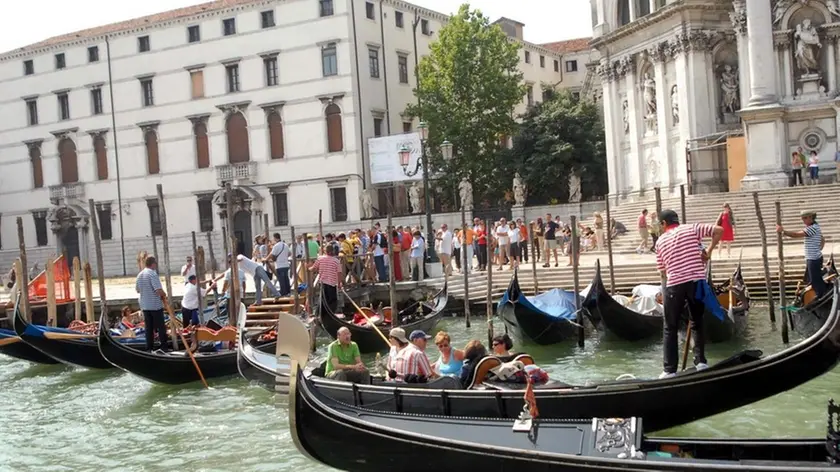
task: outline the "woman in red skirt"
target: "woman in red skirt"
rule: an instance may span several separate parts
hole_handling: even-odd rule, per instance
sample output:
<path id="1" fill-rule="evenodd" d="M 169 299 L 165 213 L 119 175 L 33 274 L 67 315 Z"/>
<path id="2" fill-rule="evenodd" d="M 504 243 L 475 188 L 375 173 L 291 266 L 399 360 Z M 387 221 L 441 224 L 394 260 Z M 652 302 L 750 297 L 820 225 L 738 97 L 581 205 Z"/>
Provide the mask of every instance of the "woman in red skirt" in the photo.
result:
<path id="1" fill-rule="evenodd" d="M 731 257 L 731 245 L 735 238 L 735 218 L 730 206 L 728 203 L 724 203 L 723 210 L 720 214 L 715 225 L 721 226 L 724 230 L 720 242 L 719 256 L 721 254 L 724 247 L 726 247 L 728 257 Z"/>
<path id="2" fill-rule="evenodd" d="M 395 281 L 399 281 L 403 280 L 402 272 L 401 267 L 401 259 L 400 255 L 401 251 L 401 247 L 400 234 L 396 230 L 392 230 L 392 241 L 391 250 L 394 251 L 394 273 Z"/>

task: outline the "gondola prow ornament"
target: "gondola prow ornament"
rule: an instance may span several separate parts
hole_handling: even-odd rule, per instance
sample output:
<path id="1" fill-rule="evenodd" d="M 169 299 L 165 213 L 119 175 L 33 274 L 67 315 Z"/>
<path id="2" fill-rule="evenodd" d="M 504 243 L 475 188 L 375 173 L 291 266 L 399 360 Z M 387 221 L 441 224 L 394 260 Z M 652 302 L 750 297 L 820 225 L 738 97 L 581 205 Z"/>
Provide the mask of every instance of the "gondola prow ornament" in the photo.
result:
<path id="1" fill-rule="evenodd" d="M 533 383 L 530 376 L 526 376 L 527 384 L 526 390 L 524 396 L 524 401 L 523 410 L 515 421 L 513 427 L 513 432 L 527 432 L 530 440 L 535 443 L 536 441 L 538 424 L 536 420 L 540 417 L 533 388 Z"/>

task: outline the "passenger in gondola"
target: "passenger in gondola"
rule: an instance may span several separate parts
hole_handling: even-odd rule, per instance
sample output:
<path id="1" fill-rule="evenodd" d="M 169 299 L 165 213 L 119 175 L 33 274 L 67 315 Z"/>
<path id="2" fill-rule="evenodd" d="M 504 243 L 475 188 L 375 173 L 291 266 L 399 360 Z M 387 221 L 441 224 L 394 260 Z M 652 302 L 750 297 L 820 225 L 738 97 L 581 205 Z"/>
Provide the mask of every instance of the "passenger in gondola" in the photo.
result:
<path id="1" fill-rule="evenodd" d="M 422 330 L 415 330 L 410 333 L 409 338 L 410 343 L 419 351 L 423 359 L 420 360 L 424 367 L 427 365 L 429 366 L 429 375 L 426 377 L 430 380 L 439 377 L 439 374 L 432 367 L 425 352 L 428 340 L 432 338 L 432 336 L 428 335 Z"/>
<path id="2" fill-rule="evenodd" d="M 440 331 L 436 335 L 434 339 L 435 344 L 440 352 L 440 356 L 433 366 L 433 370 L 442 376 L 459 376 L 464 362 L 464 351 L 459 349 L 452 348 L 450 335 L 444 331 Z"/>
<path id="3" fill-rule="evenodd" d="M 462 384 L 465 388 L 469 386 L 469 382 L 480 360 L 487 356 L 487 350 L 479 340 L 471 340 L 466 346 L 464 350 L 464 362 L 459 377 Z"/>
<path id="4" fill-rule="evenodd" d="M 703 324 L 704 300 L 713 292 L 706 279 L 706 267 L 705 262 L 709 260 L 723 233 L 723 227 L 705 224 L 680 225 L 677 213 L 672 210 L 663 210 L 658 217 L 664 232 L 658 239 L 656 256 L 658 270 L 666 275 L 667 279 L 664 304 L 664 323 L 663 327 L 664 347 L 664 369 L 659 378 L 668 378 L 676 375 L 678 364 L 678 348 L 677 337 L 679 323 L 686 304 L 688 305 L 692 333 L 694 337 L 694 364 L 698 371 L 708 367 L 705 355 L 705 341 Z M 711 243 L 708 248 L 698 251 L 703 238 L 711 237 Z"/>
<path id="5" fill-rule="evenodd" d="M 392 380 L 409 383 L 425 383 L 432 377 L 434 373 L 426 355 L 410 342 L 406 336 L 403 328 L 392 328 L 389 333 L 389 341 L 392 347 L 390 351 L 388 363 L 389 377 Z"/>
<path id="6" fill-rule="evenodd" d="M 825 283 L 822 274 L 823 257 L 822 250 L 825 244 L 825 240 L 822 234 L 820 225 L 816 221 L 817 214 L 813 211 L 803 211 L 800 216 L 805 227 L 798 231 L 786 231 L 783 226 L 777 225 L 777 232 L 787 237 L 805 240 L 804 247 L 804 253 L 806 261 L 806 282 L 811 285 L 817 298 L 821 297 L 828 291 L 828 287 Z"/>
<path id="7" fill-rule="evenodd" d="M 512 340 L 508 334 L 504 334 L 496 336 L 492 339 L 492 347 L 493 355 L 502 358 L 508 357 L 514 355 L 511 351 L 513 344 Z"/>
<path id="8" fill-rule="evenodd" d="M 366 384 L 370 383 L 370 375 L 360 356 L 360 351 L 357 344 L 351 340 L 351 333 L 349 329 L 345 327 L 340 327 L 337 332 L 337 339 L 328 346 L 328 354 L 325 369 L 325 374 L 326 378 L 335 380 Z"/>

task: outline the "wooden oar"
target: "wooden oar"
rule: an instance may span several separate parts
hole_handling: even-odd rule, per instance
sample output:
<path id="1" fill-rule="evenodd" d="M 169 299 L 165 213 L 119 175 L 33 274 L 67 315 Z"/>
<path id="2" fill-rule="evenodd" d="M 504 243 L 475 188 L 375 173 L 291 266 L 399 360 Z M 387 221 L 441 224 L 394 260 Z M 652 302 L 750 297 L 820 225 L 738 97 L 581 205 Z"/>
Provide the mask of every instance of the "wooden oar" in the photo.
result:
<path id="1" fill-rule="evenodd" d="M 176 330 L 173 325 L 173 332 L 177 332 L 178 336 L 180 337 L 181 341 L 184 345 L 185 350 L 190 358 L 205 388 L 209 388 L 209 387 L 197 362 L 191 350 L 189 345 L 186 341 L 182 333 Z M 168 314 L 169 314 L 170 320 L 174 320 L 175 316 L 173 311 L 168 301 L 169 300 L 164 300 L 166 309 Z"/>
<path id="2" fill-rule="evenodd" d="M 357 311 L 359 313 L 366 319 L 368 323 L 379 335 L 388 346 L 390 350 L 391 345 L 389 340 L 373 322 L 364 312 L 352 299 L 346 291 L 342 287 L 342 291 Z"/>
<path id="3" fill-rule="evenodd" d="M 6 337 L 8 338 L 0 339 L 0 347 L 8 345 L 18 343 L 16 342 L 21 342 L 21 338 L 19 337 Z"/>
<path id="4" fill-rule="evenodd" d="M 50 332 L 48 331 L 43 333 L 43 336 L 48 339 L 55 340 L 73 340 L 96 339 L 98 336 L 98 334 L 80 334 L 70 333 Z M 115 335 L 114 339 L 136 339 L 136 336 L 122 336 L 116 337 Z"/>

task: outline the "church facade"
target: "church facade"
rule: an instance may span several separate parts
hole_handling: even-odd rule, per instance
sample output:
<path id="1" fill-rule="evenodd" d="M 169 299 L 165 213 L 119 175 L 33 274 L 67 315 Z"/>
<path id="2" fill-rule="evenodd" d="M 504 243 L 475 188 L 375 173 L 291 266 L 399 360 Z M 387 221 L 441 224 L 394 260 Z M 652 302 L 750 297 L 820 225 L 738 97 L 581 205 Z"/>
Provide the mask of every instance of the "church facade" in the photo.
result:
<path id="1" fill-rule="evenodd" d="M 838 135 L 838 39 L 840 35 L 840 12 L 833 0 L 593 0 L 594 38 L 592 44 L 600 53 L 599 73 L 602 79 L 610 194 L 632 199 L 657 186 L 666 194 L 679 193 L 680 184 L 688 187 L 691 193 L 730 191 L 733 167 L 745 167 L 736 177 L 739 189 L 787 187 L 792 153 L 801 148 L 806 155 L 816 152 L 822 166 L 833 169 Z M 744 135 L 745 152 L 739 165 L 732 162 L 739 157 L 726 149 L 729 138 Z"/>

